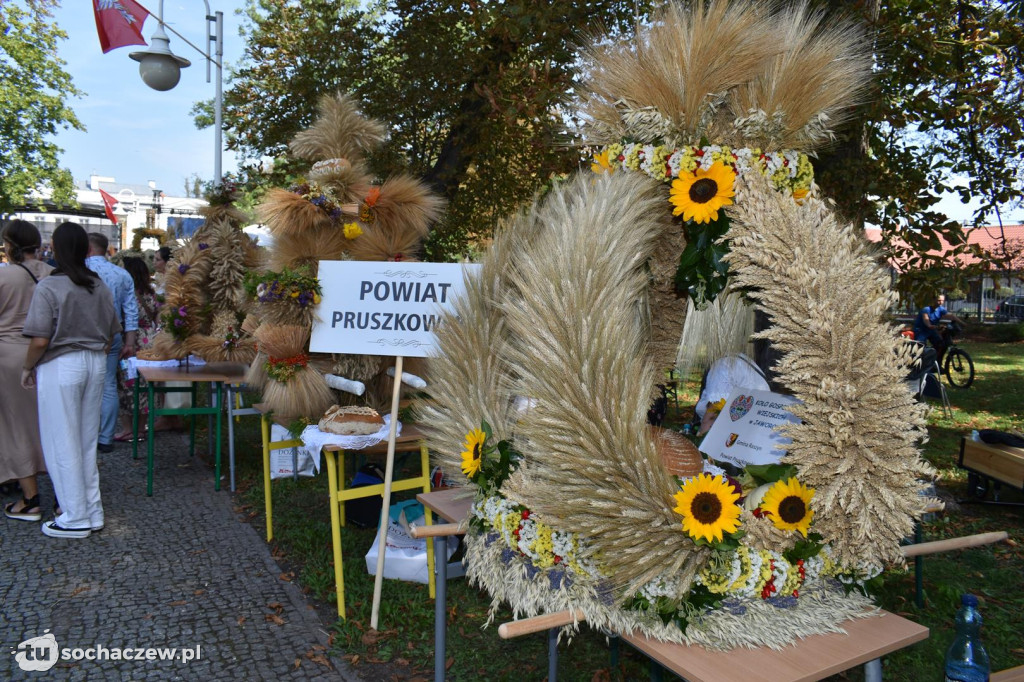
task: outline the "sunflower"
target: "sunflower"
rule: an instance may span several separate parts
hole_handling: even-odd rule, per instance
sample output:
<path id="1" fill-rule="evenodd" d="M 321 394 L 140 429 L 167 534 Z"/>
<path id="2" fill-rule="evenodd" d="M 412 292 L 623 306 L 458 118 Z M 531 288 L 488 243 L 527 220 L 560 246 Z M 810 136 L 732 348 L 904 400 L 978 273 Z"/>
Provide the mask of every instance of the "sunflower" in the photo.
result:
<path id="1" fill-rule="evenodd" d="M 684 220 L 692 220 L 697 223 L 706 223 L 718 220 L 718 209 L 733 203 L 732 199 L 735 195 L 733 187 L 736 176 L 735 171 L 721 162 L 715 162 L 707 171 L 699 167 L 693 174 L 682 170 L 679 177 L 671 183 L 670 200 L 674 207 L 673 215 L 683 215 Z"/>
<path id="2" fill-rule="evenodd" d="M 480 471 L 483 450 L 486 436 L 481 429 L 475 429 L 466 435 L 465 446 L 465 450 L 461 453 L 462 459 L 462 463 L 461 467 L 464 474 L 470 479 Z"/>
<path id="3" fill-rule="evenodd" d="M 680 491 L 673 496 L 679 505 L 673 510 L 683 516 L 682 527 L 695 540 L 703 538 L 709 541 L 721 541 L 724 533 L 733 533 L 738 529 L 741 510 L 736 503 L 739 496 L 734 487 L 721 476 L 711 476 L 706 473 L 689 479 L 681 485 Z"/>
<path id="4" fill-rule="evenodd" d="M 591 165 L 591 170 L 595 173 L 599 174 L 604 173 L 613 173 L 615 169 L 611 164 L 609 158 L 609 151 L 606 150 L 594 155 L 594 161 Z"/>
<path id="5" fill-rule="evenodd" d="M 806 487 L 795 478 L 791 478 L 785 481 L 778 481 L 766 492 L 759 508 L 772 522 L 776 527 L 782 530 L 799 530 L 806 538 L 814 513 L 809 507 L 809 504 L 814 495 L 814 489 Z"/>

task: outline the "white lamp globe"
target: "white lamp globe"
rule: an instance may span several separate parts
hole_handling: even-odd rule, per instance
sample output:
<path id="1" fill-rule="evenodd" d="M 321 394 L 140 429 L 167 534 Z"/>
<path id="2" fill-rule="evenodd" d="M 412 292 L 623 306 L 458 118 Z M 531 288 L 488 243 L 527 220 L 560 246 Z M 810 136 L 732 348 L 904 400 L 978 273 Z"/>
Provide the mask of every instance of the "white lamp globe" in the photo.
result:
<path id="1" fill-rule="evenodd" d="M 180 69 L 190 66 L 190 61 L 176 55 L 170 50 L 168 38 L 162 27 L 158 26 L 151 38 L 149 49 L 130 53 L 130 58 L 140 63 L 139 71 L 142 79 L 149 87 L 159 91 L 166 91 L 175 87 L 180 79 Z"/>

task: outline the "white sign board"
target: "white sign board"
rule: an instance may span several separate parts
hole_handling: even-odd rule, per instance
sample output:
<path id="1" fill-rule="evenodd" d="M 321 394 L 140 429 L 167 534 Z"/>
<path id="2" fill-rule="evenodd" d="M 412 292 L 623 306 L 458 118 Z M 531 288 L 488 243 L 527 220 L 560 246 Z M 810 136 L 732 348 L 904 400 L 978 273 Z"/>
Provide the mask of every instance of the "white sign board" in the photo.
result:
<path id="1" fill-rule="evenodd" d="M 310 352 L 416 357 L 429 356 L 435 348 L 434 331 L 444 312 L 450 309 L 453 301 L 465 291 L 464 276 L 481 267 L 474 264 L 372 262 L 357 261 L 320 261 L 319 278 L 322 289 L 322 298 L 317 310 L 318 321 L 314 323 L 310 343 Z"/>
<path id="2" fill-rule="evenodd" d="M 730 395 L 723 409 L 698 449 L 714 460 L 728 462 L 741 468 L 747 465 L 777 464 L 791 440 L 781 437 L 775 428 L 787 422 L 797 422 L 787 408 L 798 402 L 795 398 L 767 391 L 736 389 Z"/>

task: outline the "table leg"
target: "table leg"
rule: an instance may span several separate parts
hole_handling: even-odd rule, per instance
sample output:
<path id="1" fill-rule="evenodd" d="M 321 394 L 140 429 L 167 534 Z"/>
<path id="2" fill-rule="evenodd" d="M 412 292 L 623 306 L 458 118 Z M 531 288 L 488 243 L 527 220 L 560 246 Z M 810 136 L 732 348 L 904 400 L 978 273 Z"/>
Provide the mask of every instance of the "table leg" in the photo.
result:
<path id="1" fill-rule="evenodd" d="M 215 491 L 220 491 L 221 479 L 221 463 L 222 447 L 221 440 L 222 418 L 222 386 L 221 382 L 212 382 L 213 386 L 211 399 L 214 403 L 213 407 L 217 410 L 212 416 L 215 423 L 215 431 L 211 429 L 210 433 L 211 438 L 215 438 L 215 443 L 214 447 L 215 455 Z"/>
<path id="2" fill-rule="evenodd" d="M 133 402 L 132 425 L 133 436 L 132 441 L 132 456 L 133 460 L 138 458 L 138 433 L 139 411 L 139 390 L 142 379 L 141 375 L 137 375 L 133 387 Z M 149 408 L 153 409 L 154 405 Z"/>
<path id="3" fill-rule="evenodd" d="M 214 446 L 212 442 L 212 438 L 214 423 L 214 415 L 210 414 L 208 417 L 208 432 L 209 436 L 208 443 L 208 455 L 214 455 Z M 214 386 L 219 382 L 212 382 L 207 385 L 208 399 L 208 404 L 213 405 L 214 393 L 218 391 Z M 219 409 L 220 404 L 219 399 L 219 392 L 216 405 Z"/>
<path id="4" fill-rule="evenodd" d="M 428 570 L 428 598 L 437 600 L 436 591 L 437 575 L 435 570 Z M 436 543 L 431 542 L 427 542 L 427 561 L 428 567 L 436 567 L 435 562 L 435 547 Z M 424 517 L 426 526 L 433 525 L 432 514 L 430 509 L 424 508 Z"/>
<path id="5" fill-rule="evenodd" d="M 194 413 L 188 415 L 190 422 L 190 456 L 195 457 L 196 423 L 196 416 Z M 195 382 L 192 382 L 190 390 L 191 406 L 194 408 L 197 404 L 197 395 Z"/>
<path id="6" fill-rule="evenodd" d="M 923 589 L 923 556 L 917 555 L 914 559 L 915 585 L 915 603 L 918 608 L 924 608 Z M 915 522 L 915 543 L 920 544 L 923 540 L 923 533 L 920 520 Z"/>
<path id="7" fill-rule="evenodd" d="M 423 491 L 425 494 L 431 492 L 431 484 L 429 464 L 429 451 L 425 445 L 421 445 L 420 449 L 421 463 L 421 474 L 424 480 Z M 431 599 L 436 599 L 436 576 L 434 572 L 428 571 L 428 597 Z M 433 565 L 433 553 L 434 543 L 427 542 L 427 562 L 428 566 Z M 427 526 L 432 524 L 432 515 L 430 511 L 425 508 L 425 518 Z M 444 553 L 447 560 L 447 550 Z"/>
<path id="8" fill-rule="evenodd" d="M 557 674 L 558 652 L 557 648 L 559 628 L 550 628 L 548 632 L 548 682 L 555 682 L 557 678 Z"/>
<path id="9" fill-rule="evenodd" d="M 882 666 L 880 657 L 864 663 L 865 682 L 882 682 Z"/>
<path id="10" fill-rule="evenodd" d="M 435 566 L 436 595 L 435 606 L 435 682 L 441 682 L 445 679 L 446 647 L 446 597 L 447 575 L 447 537 L 434 537 L 433 542 L 433 550 Z"/>
<path id="11" fill-rule="evenodd" d="M 231 492 L 235 492 L 236 487 L 235 482 L 235 458 L 234 435 L 234 420 L 235 394 L 232 383 L 225 386 L 226 394 L 226 400 L 227 416 L 229 436 L 228 444 L 229 464 L 229 488 Z"/>
<path id="12" fill-rule="evenodd" d="M 270 447 L 270 418 L 265 414 L 261 416 L 261 432 L 263 452 L 263 466 L 265 501 L 266 531 L 267 542 L 270 542 L 273 538 L 272 509 L 271 480 Z"/>
<path id="13" fill-rule="evenodd" d="M 155 385 L 151 382 L 147 382 L 147 394 L 149 407 L 147 421 L 147 496 L 152 496 L 154 457 L 155 419 L 154 420 L 155 406 Z"/>
<path id="14" fill-rule="evenodd" d="M 332 543 L 338 614 L 341 619 L 346 617 L 344 598 L 343 567 L 343 562 L 341 542 L 341 521 L 339 516 L 338 481 L 338 475 L 337 452 L 325 452 L 328 472 L 331 519 L 332 525 Z M 386 551 L 386 547 L 381 546 L 378 551 Z"/>

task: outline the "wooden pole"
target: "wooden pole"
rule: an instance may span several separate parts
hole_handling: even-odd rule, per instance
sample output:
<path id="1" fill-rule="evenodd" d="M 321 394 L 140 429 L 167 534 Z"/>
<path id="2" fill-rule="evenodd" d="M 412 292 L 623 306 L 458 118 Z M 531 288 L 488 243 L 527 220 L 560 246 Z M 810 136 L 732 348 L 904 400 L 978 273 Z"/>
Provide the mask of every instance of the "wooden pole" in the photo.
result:
<path id="1" fill-rule="evenodd" d="M 566 610 L 503 623 L 498 629 L 499 636 L 503 639 L 507 639 L 560 627 L 585 620 L 585 614 L 580 610 Z"/>
<path id="2" fill-rule="evenodd" d="M 980 546 L 1004 541 L 1009 537 L 1006 531 L 1000 531 L 953 538 L 943 540 L 903 546 L 901 549 L 903 554 L 906 558 Z"/>
<path id="3" fill-rule="evenodd" d="M 436 537 L 445 537 L 455 535 L 464 535 L 467 529 L 464 524 L 456 523 L 449 523 L 447 524 L 439 524 L 420 526 L 411 526 L 409 530 L 409 535 L 416 539 L 420 539 Z"/>
<path id="4" fill-rule="evenodd" d="M 388 525 L 396 443 L 396 438 L 398 419 L 398 408 L 402 374 L 403 356 L 396 356 L 394 383 L 391 408 L 387 455 L 385 473 L 383 501 L 381 512 L 378 536 L 378 553 L 370 625 L 373 630 L 377 630 L 386 550 L 386 541 Z"/>

